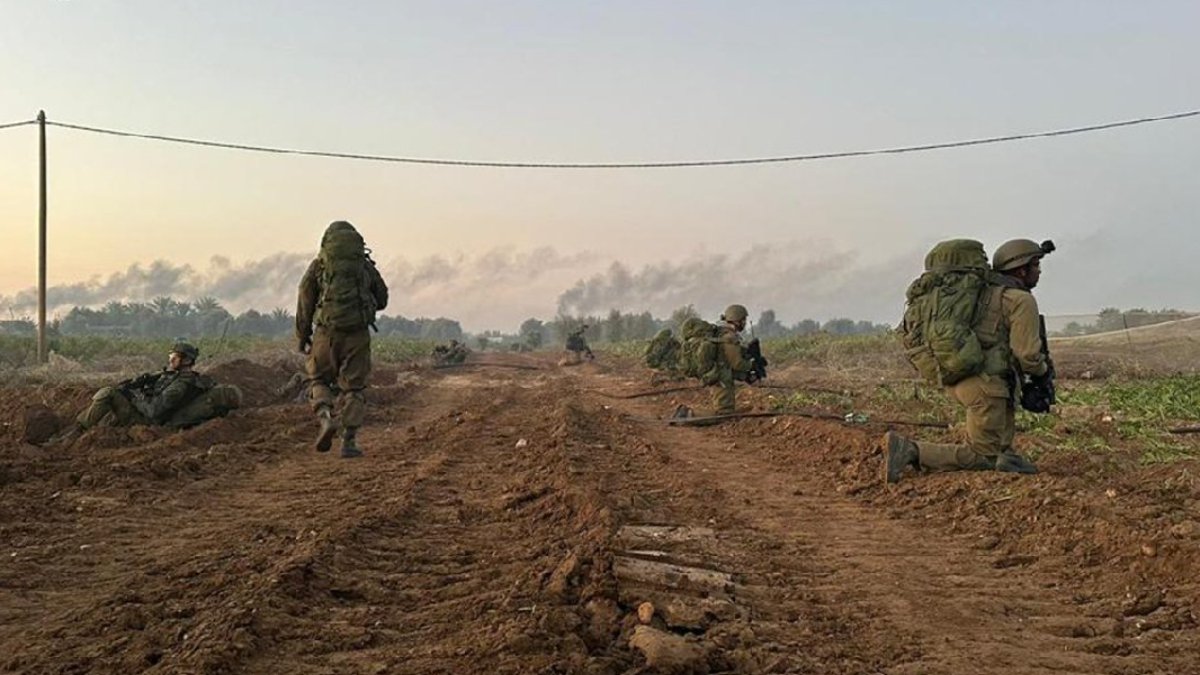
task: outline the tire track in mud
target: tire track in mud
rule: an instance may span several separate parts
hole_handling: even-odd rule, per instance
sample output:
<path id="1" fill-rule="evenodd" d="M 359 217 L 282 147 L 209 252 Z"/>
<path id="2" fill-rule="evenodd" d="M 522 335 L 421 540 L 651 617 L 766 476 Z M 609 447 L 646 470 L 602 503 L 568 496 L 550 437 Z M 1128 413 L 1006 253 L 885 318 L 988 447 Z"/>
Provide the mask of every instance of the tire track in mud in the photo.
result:
<path id="1" fill-rule="evenodd" d="M 741 581 L 732 599 L 746 611 L 729 621 L 716 621 L 704 631 L 703 642 L 724 655 L 709 662 L 749 672 L 821 671 L 875 673 L 1199 673 L 1195 635 L 1143 640 L 1113 635 L 1119 620 L 1088 606 L 1085 596 L 1064 587 L 1060 578 L 1026 569 L 1021 557 L 1000 557 L 860 505 L 833 489 L 832 482 L 799 466 L 781 466 L 769 458 L 770 422 L 737 421 L 718 428 L 690 429 L 640 424 L 629 431 L 663 455 L 663 463 L 684 466 L 666 481 L 677 503 L 632 510 L 629 516 L 694 527 L 708 524 L 716 534 L 707 544 L 666 547 L 668 557 L 734 573 Z M 596 399 L 596 403 L 636 417 L 662 415 L 669 406 L 663 402 Z M 737 431 L 757 425 L 759 432 L 744 440 Z M 739 622 L 751 627 L 748 636 L 736 632 Z M 700 504 L 686 505 L 692 494 Z"/>
<path id="2" fill-rule="evenodd" d="M 593 498 L 569 485 L 560 424 L 562 406 L 553 393 L 540 391 L 547 381 L 540 376 L 494 377 L 465 375 L 445 376 L 442 386 L 474 390 L 448 427 L 426 437 L 441 459 L 412 484 L 405 511 L 354 531 L 327 550 L 273 602 L 274 615 L 263 623 L 274 644 L 253 654 L 243 666 L 245 673 L 323 673 L 345 669 L 357 672 L 526 672 L 555 667 L 571 671 L 583 667 L 590 655 L 585 636 L 603 653 L 608 636 L 595 639 L 565 589 L 568 576 L 577 579 L 591 561 L 580 550 L 588 536 L 602 542 L 609 532 L 603 512 Z M 559 592 L 546 593 L 546 581 L 565 560 L 572 569 L 561 576 Z M 529 412 L 540 408 L 545 414 L 531 419 Z"/>

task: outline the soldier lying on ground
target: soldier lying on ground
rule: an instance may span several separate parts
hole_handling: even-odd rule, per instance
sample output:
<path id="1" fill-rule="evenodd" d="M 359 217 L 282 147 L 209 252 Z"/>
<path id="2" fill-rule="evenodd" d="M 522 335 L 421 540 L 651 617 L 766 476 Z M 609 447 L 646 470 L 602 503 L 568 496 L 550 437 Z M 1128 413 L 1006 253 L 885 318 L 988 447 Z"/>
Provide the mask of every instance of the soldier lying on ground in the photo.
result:
<path id="1" fill-rule="evenodd" d="M 197 373 L 193 368 L 200 351 L 196 347 L 185 342 L 178 342 L 171 348 L 167 367 L 157 373 L 146 373 L 111 387 L 105 387 L 96 392 L 90 404 L 77 418 L 77 429 L 87 429 L 98 426 L 156 425 L 177 428 L 189 427 L 226 414 L 241 405 L 242 392 L 235 385 L 219 385 L 210 377 Z"/>
<path id="2" fill-rule="evenodd" d="M 470 350 L 464 345 L 460 343 L 455 339 L 451 339 L 448 345 L 438 345 L 432 350 L 433 363 L 438 366 L 459 364 L 463 363 L 467 359 Z"/>

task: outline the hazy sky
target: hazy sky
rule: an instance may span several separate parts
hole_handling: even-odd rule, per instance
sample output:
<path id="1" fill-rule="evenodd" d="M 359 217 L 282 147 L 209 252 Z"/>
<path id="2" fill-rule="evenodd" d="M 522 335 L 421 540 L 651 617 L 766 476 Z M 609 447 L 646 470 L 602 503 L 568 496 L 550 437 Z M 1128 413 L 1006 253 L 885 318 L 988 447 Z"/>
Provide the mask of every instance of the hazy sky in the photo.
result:
<path id="1" fill-rule="evenodd" d="M 137 131 L 309 149 L 457 159 L 584 162 L 729 158 L 855 150 L 1054 129 L 1200 108 L 1200 2 L 1173 2 L 753 2 L 679 1 L 409 2 L 0 0 L 0 123 L 31 118 L 42 108 L 54 120 Z M 433 167 L 240 153 L 51 129 L 51 285 L 72 284 L 160 261 L 190 268 L 194 283 L 226 288 L 223 273 L 310 255 L 329 220 L 354 221 L 396 283 L 393 313 L 451 315 L 470 328 L 513 328 L 526 316 L 552 317 L 562 294 L 582 280 L 595 307 L 663 311 L 689 296 L 706 313 L 737 300 L 756 313 L 770 303 L 784 321 L 840 315 L 891 321 L 900 315 L 904 283 L 919 271 L 923 251 L 939 237 L 971 236 L 993 248 L 1008 237 L 1055 238 L 1061 250 L 1048 260 L 1039 296 L 1047 313 L 1085 312 L 1105 305 L 1200 308 L 1200 245 L 1195 234 L 1200 197 L 1200 118 L 1085 135 L 922 154 L 748 167 L 617 171 L 566 171 Z M 0 130 L 0 295 L 12 299 L 36 282 L 36 130 Z M 295 284 L 283 273 L 248 276 L 225 299 L 231 304 L 292 304 Z"/>

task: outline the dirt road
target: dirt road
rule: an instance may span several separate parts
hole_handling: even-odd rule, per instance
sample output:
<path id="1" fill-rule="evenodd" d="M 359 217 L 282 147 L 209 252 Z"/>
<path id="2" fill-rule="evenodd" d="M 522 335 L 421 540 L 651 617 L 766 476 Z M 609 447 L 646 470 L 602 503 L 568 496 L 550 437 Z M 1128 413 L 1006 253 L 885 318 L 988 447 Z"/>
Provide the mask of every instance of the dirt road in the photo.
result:
<path id="1" fill-rule="evenodd" d="M 872 443 L 882 430 L 792 418 L 745 420 L 708 428 L 677 428 L 643 421 L 705 396 L 688 392 L 634 399 L 605 396 L 646 387 L 643 372 L 593 365 L 556 369 L 550 360 L 525 360 L 538 370 L 475 368 L 377 373 L 362 461 L 311 452 L 308 411 L 259 391 L 250 409 L 190 431 L 98 430 L 66 445 L 20 445 L 11 424 L 4 430 L 0 470 L 0 671 L 26 673 L 409 673 L 640 672 L 985 673 L 1200 673 L 1196 538 L 1177 539 L 1148 556 L 1136 549 L 1136 520 L 1107 515 L 1102 490 L 1071 470 L 1032 478 L 992 475 L 923 477 L 888 492 L 875 484 L 879 459 Z M 6 422 L 32 397 L 68 410 L 85 390 L 3 391 Z M 237 374 L 249 382 L 281 377 L 269 368 L 240 364 Z M 1196 487 L 1191 482 L 1179 507 L 1195 519 Z M 1069 546 L 1067 532 L 1090 528 L 1089 517 L 1105 524 Z M 655 606 L 648 628 L 639 628 L 637 607 L 647 601 Z"/>

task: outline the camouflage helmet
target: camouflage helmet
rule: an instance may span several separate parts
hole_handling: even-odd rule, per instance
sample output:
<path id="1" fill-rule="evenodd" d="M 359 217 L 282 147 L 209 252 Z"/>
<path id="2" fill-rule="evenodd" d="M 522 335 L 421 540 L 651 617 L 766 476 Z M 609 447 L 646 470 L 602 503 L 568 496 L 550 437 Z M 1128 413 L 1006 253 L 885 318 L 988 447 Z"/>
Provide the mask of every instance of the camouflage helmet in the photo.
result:
<path id="1" fill-rule="evenodd" d="M 347 221 L 333 221 L 326 229 L 322 237 L 322 244 L 324 244 L 329 235 L 335 232 L 343 231 L 358 232 L 352 224 Z"/>
<path id="2" fill-rule="evenodd" d="M 730 304 L 724 311 L 721 317 L 723 321 L 732 322 L 744 321 L 748 319 L 748 311 L 745 306 L 738 304 Z"/>
<path id="3" fill-rule="evenodd" d="M 172 346 L 171 353 L 177 353 L 193 362 L 197 360 L 200 352 L 197 347 L 183 340 L 177 340 Z"/>
<path id="4" fill-rule="evenodd" d="M 1017 269 L 1043 257 L 1056 249 L 1052 241 L 1046 240 L 1040 244 L 1028 239 L 1015 239 L 1006 242 L 996 249 L 993 255 L 992 266 L 995 271 L 1007 271 Z"/>

